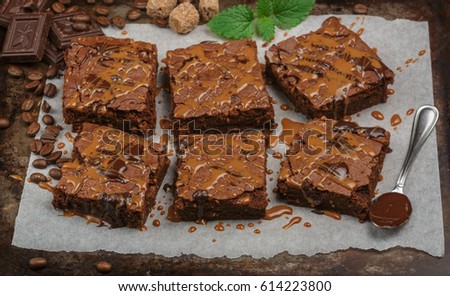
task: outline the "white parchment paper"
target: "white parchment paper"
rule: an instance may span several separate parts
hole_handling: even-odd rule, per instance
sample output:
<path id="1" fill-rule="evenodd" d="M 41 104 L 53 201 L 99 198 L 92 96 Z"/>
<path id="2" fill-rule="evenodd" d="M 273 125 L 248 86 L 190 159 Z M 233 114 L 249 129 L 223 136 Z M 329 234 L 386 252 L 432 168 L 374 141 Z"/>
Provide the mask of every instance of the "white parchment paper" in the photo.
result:
<path id="1" fill-rule="evenodd" d="M 122 253 L 153 253 L 171 257 L 186 254 L 194 254 L 206 258 L 226 256 L 233 259 L 242 255 L 250 255 L 256 258 L 271 257 L 281 252 L 310 255 L 350 248 L 373 249 L 382 250 L 397 246 L 410 247 L 427 252 L 435 256 L 444 256 L 443 220 L 439 179 L 436 137 L 433 133 L 418 157 L 407 181 L 405 192 L 410 198 L 413 206 L 413 213 L 409 222 L 399 230 L 381 230 L 368 223 L 361 224 L 353 217 L 343 216 L 341 221 L 314 214 L 305 208 L 295 208 L 294 215 L 283 217 L 270 221 L 225 221 L 225 232 L 214 231 L 215 221 L 203 226 L 190 222 L 172 223 L 154 209 L 154 217 L 147 220 L 147 232 L 124 228 L 110 229 L 92 224 L 87 225 L 84 219 L 78 217 L 66 218 L 51 206 L 52 194 L 26 181 L 15 226 L 13 245 L 24 248 L 40 249 L 54 251 L 87 251 L 104 250 Z M 390 190 L 393 186 L 407 150 L 413 116 L 406 116 L 407 109 L 416 109 L 423 104 L 433 104 L 432 78 L 428 28 L 427 22 L 414 22 L 405 20 L 387 21 L 378 17 L 359 17 L 342 15 L 342 22 L 356 30 L 363 28 L 362 38 L 372 47 L 376 47 L 381 58 L 396 73 L 395 84 L 391 87 L 396 91 L 386 103 L 363 111 L 352 118 L 364 126 L 380 125 L 392 132 L 391 145 L 393 152 L 387 156 L 382 174 L 385 179 L 377 185 L 381 193 Z M 194 32 L 184 36 L 178 35 L 169 30 L 146 24 L 128 24 L 125 29 L 128 33 L 124 35 L 122 31 L 112 28 L 105 29 L 105 35 L 121 38 L 128 37 L 157 44 L 160 62 L 167 50 L 183 47 L 207 40 L 221 40 L 205 26 L 198 27 Z M 275 41 L 316 30 L 327 16 L 310 16 L 302 24 L 288 32 L 277 30 Z M 305 116 L 291 111 L 282 111 L 279 105 L 290 102 L 275 87 L 269 86 L 270 93 L 277 102 L 274 106 L 278 123 L 285 117 L 299 121 L 305 121 Z M 280 203 L 272 190 L 276 184 L 279 160 L 269 156 L 268 168 L 275 172 L 267 176 L 270 207 Z M 63 78 L 51 80 L 60 90 L 56 98 L 48 100 L 52 107 L 51 113 L 59 124 L 63 123 L 61 101 Z M 169 113 L 168 95 L 162 90 L 157 99 L 158 120 Z M 172 196 L 161 189 L 157 198 L 158 205 L 164 206 L 165 212 L 172 201 Z M 294 216 L 301 216 L 304 221 L 286 230 L 280 228 Z M 401 116 L 402 122 L 395 131 L 390 125 L 390 118 L 395 112 Z M 170 169 L 163 183 L 173 183 L 175 159 L 173 155 Z M 65 141 L 70 154 L 71 144 L 66 141 L 64 134 L 71 128 L 65 125 L 58 141 Z M 382 112 L 386 118 L 382 121 L 376 121 L 370 114 L 375 110 Z M 262 41 L 258 39 L 260 63 L 264 62 L 264 53 L 267 48 L 262 48 Z M 155 227 L 151 224 L 155 218 L 161 221 L 161 227 Z M 246 224 L 245 230 L 235 229 L 238 223 Z M 198 230 L 189 234 L 188 229 L 194 224 Z M 418 58 L 406 68 L 405 61 Z M 30 165 L 27 178 L 36 170 Z M 304 222 L 311 222 L 312 228 L 303 227 Z M 246 227 L 249 222 L 254 223 L 255 227 Z M 37 156 L 31 155 L 30 164 Z M 261 234 L 255 234 L 254 229 L 259 229 Z M 423 49 L 426 54 L 418 56 Z M 277 149 L 284 150 L 281 144 Z"/>

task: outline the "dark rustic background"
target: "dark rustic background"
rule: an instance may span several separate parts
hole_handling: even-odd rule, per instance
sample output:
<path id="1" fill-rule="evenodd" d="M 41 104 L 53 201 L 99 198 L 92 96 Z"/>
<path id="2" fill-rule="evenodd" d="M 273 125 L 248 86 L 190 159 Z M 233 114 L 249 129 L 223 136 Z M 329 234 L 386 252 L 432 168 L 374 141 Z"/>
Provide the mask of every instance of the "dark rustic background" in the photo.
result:
<path id="1" fill-rule="evenodd" d="M 402 275 L 406 274 L 427 275 L 450 275 L 450 253 L 447 249 L 444 258 L 436 258 L 417 250 L 397 247 L 383 252 L 371 250 L 367 251 L 353 249 L 312 256 L 293 256 L 286 253 L 282 253 L 270 259 L 256 259 L 246 256 L 231 260 L 226 258 L 204 259 L 197 256 L 183 256 L 170 258 L 154 255 L 125 255 L 101 251 L 90 253 L 47 252 L 35 250 L 20 249 L 11 246 L 15 220 L 19 206 L 23 184 L 10 178 L 11 173 L 25 178 L 29 153 L 29 138 L 25 135 L 26 126 L 20 117 L 20 106 L 24 99 L 23 80 L 7 78 L 6 64 L 0 63 L 0 117 L 8 117 L 12 123 L 10 127 L 0 131 L 0 275 L 99 275 L 94 265 L 103 259 L 113 264 L 111 275 Z M 450 59 L 449 35 L 450 29 L 450 3 L 446 0 L 365 0 L 356 1 L 318 0 L 311 14 L 351 14 L 353 5 L 359 3 L 367 5 L 369 15 L 383 16 L 387 19 L 403 18 L 413 20 L 428 21 L 430 26 L 431 50 L 435 104 L 441 112 L 441 118 L 437 127 L 442 197 L 444 211 L 445 237 L 446 246 L 450 246 L 450 218 L 449 119 L 448 86 Z M 47 257 L 48 265 L 45 269 L 37 271 L 30 270 L 27 266 L 29 259 L 38 256 Z M 131 1 L 117 1 L 111 9 L 113 14 L 125 16 Z M 239 3 L 253 3 L 254 1 L 221 0 L 222 7 L 226 7 Z M 34 69 L 46 70 L 45 64 L 24 65 L 25 70 Z M 86 6 L 82 0 L 73 2 L 81 6 Z M 138 22 L 146 22 L 149 20 L 145 17 Z"/>

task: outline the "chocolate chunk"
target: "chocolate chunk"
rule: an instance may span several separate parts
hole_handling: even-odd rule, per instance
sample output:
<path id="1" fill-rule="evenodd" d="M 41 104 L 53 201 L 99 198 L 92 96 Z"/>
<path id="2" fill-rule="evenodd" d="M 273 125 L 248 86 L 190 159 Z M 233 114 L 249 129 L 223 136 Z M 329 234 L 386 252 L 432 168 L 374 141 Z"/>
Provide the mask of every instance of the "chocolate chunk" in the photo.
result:
<path id="1" fill-rule="evenodd" d="M 142 13 L 140 9 L 135 8 L 130 10 L 129 10 L 127 14 L 127 18 L 132 21 L 138 20 L 142 15 Z"/>
<path id="2" fill-rule="evenodd" d="M 33 81 L 39 81 L 43 79 L 44 78 L 44 74 L 40 71 L 30 71 L 27 75 L 27 79 Z"/>
<path id="3" fill-rule="evenodd" d="M 103 27 L 108 27 L 110 24 L 110 22 L 108 18 L 103 16 L 97 16 L 96 19 L 97 24 Z"/>
<path id="4" fill-rule="evenodd" d="M 37 62 L 42 60 L 44 54 L 45 42 L 49 31 L 51 18 L 47 13 L 34 13 L 32 14 L 19 14 L 12 16 L 6 35 L 3 48 L 0 56 L 2 60 L 6 60 L 10 62 L 16 62 L 20 63 L 27 62 Z"/>
<path id="5" fill-rule="evenodd" d="M 40 173 L 33 173 L 30 177 L 30 181 L 37 184 L 41 182 L 45 182 L 47 181 L 47 177 L 44 175 Z"/>
<path id="6" fill-rule="evenodd" d="M 19 67 L 14 65 L 10 65 L 7 70 L 9 75 L 12 77 L 16 78 L 20 78 L 23 77 L 24 73 L 23 69 Z"/>
<path id="7" fill-rule="evenodd" d="M 25 102 L 24 100 L 21 106 L 21 110 L 26 112 L 27 111 L 31 111 L 33 109 L 34 105 L 34 100 L 30 99 L 26 99 Z"/>
<path id="8" fill-rule="evenodd" d="M 10 125 L 10 120 L 8 118 L 2 117 L 0 119 L 0 129 L 4 129 L 9 127 Z"/>
<path id="9" fill-rule="evenodd" d="M 32 139 L 30 142 L 30 150 L 35 154 L 39 154 L 39 152 L 41 149 L 43 145 L 42 141 L 38 139 Z"/>
<path id="10" fill-rule="evenodd" d="M 37 0 L 29 1 L 31 0 L 26 1 L 10 0 L 3 0 L 2 3 L 4 4 L 0 4 L 0 14 L 15 14 L 22 13 L 41 12 L 45 10 L 45 9 L 49 7 L 52 1 L 48 0 L 43 0 L 35 1 Z"/>
<path id="11" fill-rule="evenodd" d="M 47 103 L 49 102 L 45 101 L 42 104 L 42 111 L 46 113 L 49 113 L 51 110 L 51 106 Z"/>
<path id="12" fill-rule="evenodd" d="M 49 173 L 50 177 L 51 177 L 56 180 L 60 180 L 62 176 L 62 173 L 60 169 L 58 168 L 53 168 L 51 169 L 50 169 Z"/>
<path id="13" fill-rule="evenodd" d="M 44 93 L 46 97 L 52 98 L 56 95 L 57 91 L 57 89 L 55 85 L 51 83 L 49 83 L 45 86 L 44 90 Z"/>
<path id="14" fill-rule="evenodd" d="M 50 143 L 45 143 L 47 144 L 44 144 L 39 153 L 42 156 L 47 156 L 51 154 L 53 152 L 54 148 L 54 144 Z"/>
<path id="15" fill-rule="evenodd" d="M 120 16 L 115 16 L 111 18 L 111 23 L 116 27 L 119 29 L 123 29 L 125 26 L 126 22 L 124 18 Z"/>
<path id="16" fill-rule="evenodd" d="M 105 16 L 109 15 L 110 11 L 108 7 L 104 6 L 98 6 L 94 8 L 94 13 L 97 15 L 101 16 Z"/>
<path id="17" fill-rule="evenodd" d="M 48 264 L 46 259 L 44 258 L 38 257 L 34 257 L 36 258 L 32 258 L 29 260 L 28 267 L 33 270 L 42 269 L 46 267 L 47 265 Z"/>
<path id="18" fill-rule="evenodd" d="M 47 40 L 46 46 L 43 59 L 45 62 L 51 65 L 55 65 L 63 64 L 64 56 L 64 50 L 60 49 L 58 49 L 54 43 L 50 40 Z"/>
<path id="19" fill-rule="evenodd" d="M 43 124 L 44 123 L 46 125 L 53 125 L 55 122 L 54 118 L 52 118 L 54 117 L 48 114 L 47 114 L 42 117 Z"/>
<path id="20" fill-rule="evenodd" d="M 46 159 L 37 159 L 32 162 L 33 167 L 37 168 L 38 169 L 43 169 L 47 168 L 48 164 Z"/>
<path id="21" fill-rule="evenodd" d="M 42 96 L 42 95 L 44 91 L 45 86 L 45 82 L 40 82 L 36 89 L 34 90 L 34 94 L 37 96 Z"/>

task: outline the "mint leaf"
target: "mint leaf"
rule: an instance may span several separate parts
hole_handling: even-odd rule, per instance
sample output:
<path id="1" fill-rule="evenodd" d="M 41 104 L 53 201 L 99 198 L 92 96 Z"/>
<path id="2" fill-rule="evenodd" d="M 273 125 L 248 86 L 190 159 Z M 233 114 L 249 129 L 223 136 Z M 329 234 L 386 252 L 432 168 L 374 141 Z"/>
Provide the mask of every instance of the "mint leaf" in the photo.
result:
<path id="1" fill-rule="evenodd" d="M 257 17 L 260 18 L 264 17 L 268 17 L 272 16 L 273 13 L 272 8 L 272 0 L 258 0 L 256 8 L 257 12 Z"/>
<path id="2" fill-rule="evenodd" d="M 208 23 L 208 27 L 215 33 L 230 39 L 235 39 L 250 38 L 254 33 L 254 28 L 253 23 L 254 17 L 254 13 L 252 9 L 246 6 L 242 5 L 238 5 L 230 8 L 218 14 L 211 19 Z"/>
<path id="3" fill-rule="evenodd" d="M 289 29 L 296 26 L 308 16 L 315 2 L 314 0 L 276 0 L 272 1 L 273 7 L 274 20 L 276 25 L 277 26 L 282 29 Z"/>
<path id="4" fill-rule="evenodd" d="M 258 18 L 256 22 L 256 26 L 259 34 L 265 41 L 270 41 L 274 38 L 275 28 L 275 24 L 272 18 L 268 17 L 261 17 L 263 18 Z"/>

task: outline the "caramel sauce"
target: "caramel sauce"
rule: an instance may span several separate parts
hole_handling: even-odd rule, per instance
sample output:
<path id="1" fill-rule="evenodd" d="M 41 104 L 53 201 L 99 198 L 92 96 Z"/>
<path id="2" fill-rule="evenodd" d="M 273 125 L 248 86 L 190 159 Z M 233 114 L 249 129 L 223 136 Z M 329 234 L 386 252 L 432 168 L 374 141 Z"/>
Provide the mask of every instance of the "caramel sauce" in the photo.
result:
<path id="1" fill-rule="evenodd" d="M 168 210 L 168 213 L 166 217 L 169 221 L 174 222 L 181 222 L 182 220 L 181 216 L 178 215 L 175 210 L 174 205 L 171 205 Z"/>
<path id="2" fill-rule="evenodd" d="M 189 226 L 188 232 L 191 233 L 195 232 L 197 229 L 195 226 L 191 226 L 190 228 Z"/>
<path id="3" fill-rule="evenodd" d="M 283 156 L 280 152 L 277 152 L 273 153 L 272 157 L 278 159 L 282 159 L 283 157 Z"/>
<path id="4" fill-rule="evenodd" d="M 388 89 L 387 92 L 388 95 L 392 95 L 395 94 L 395 90 L 393 89 Z"/>
<path id="5" fill-rule="evenodd" d="M 339 213 L 325 210 L 324 209 L 323 214 L 336 220 L 341 220 L 341 215 Z"/>
<path id="6" fill-rule="evenodd" d="M 378 50 L 375 46 L 373 49 L 372 47 L 372 51 L 376 54 L 377 54 Z"/>
<path id="7" fill-rule="evenodd" d="M 272 220 L 280 217 L 284 215 L 292 215 L 293 213 L 293 208 L 289 206 L 283 205 L 278 205 L 266 210 L 266 213 L 264 218 L 262 219 L 267 220 Z"/>
<path id="8" fill-rule="evenodd" d="M 270 46 L 270 42 L 264 42 L 262 45 L 262 47 L 267 47 L 269 44 Z"/>
<path id="9" fill-rule="evenodd" d="M 362 36 L 362 32 L 363 33 L 365 29 L 363 28 L 361 28 L 355 33 L 360 36 L 361 34 Z"/>
<path id="10" fill-rule="evenodd" d="M 381 175 L 382 174 L 378 175 L 378 180 L 380 183 L 383 179 L 383 176 Z"/>
<path id="11" fill-rule="evenodd" d="M 283 36 L 286 37 L 288 34 L 288 32 L 284 32 Z"/>
<path id="12" fill-rule="evenodd" d="M 255 229 L 254 232 L 255 234 L 259 234 L 262 232 L 258 229 Z"/>
<path id="13" fill-rule="evenodd" d="M 247 227 L 254 227 L 254 224 L 253 223 L 249 223 L 248 222 Z"/>
<path id="14" fill-rule="evenodd" d="M 379 111 L 372 111 L 371 115 L 373 115 L 371 116 L 377 120 L 384 120 L 384 115 Z"/>
<path id="15" fill-rule="evenodd" d="M 45 182 L 41 182 L 37 184 L 39 185 L 38 186 L 42 189 L 46 190 L 53 193 L 53 187 L 49 184 Z"/>
<path id="16" fill-rule="evenodd" d="M 409 116 L 413 114 L 415 110 L 414 108 L 411 108 L 407 110 L 406 115 Z"/>
<path id="17" fill-rule="evenodd" d="M 219 223 L 220 224 L 215 225 L 214 228 L 215 230 L 221 232 L 225 230 L 224 226 L 223 225 Z"/>
<path id="18" fill-rule="evenodd" d="M 395 114 L 391 117 L 391 126 L 395 127 L 395 126 L 399 125 L 402 121 L 401 117 L 399 116 L 401 115 Z"/>
<path id="19" fill-rule="evenodd" d="M 14 174 L 9 175 L 10 178 L 17 181 L 24 182 L 24 180 L 21 176 Z"/>
<path id="20" fill-rule="evenodd" d="M 423 56 L 426 52 L 426 50 L 421 50 L 418 55 L 421 56 Z"/>
<path id="21" fill-rule="evenodd" d="M 65 147 L 65 143 L 61 142 L 57 144 L 57 148 L 60 149 L 64 148 Z"/>
<path id="22" fill-rule="evenodd" d="M 128 32 L 124 30 L 124 31 L 121 32 L 122 35 L 127 35 L 128 33 Z"/>
<path id="23" fill-rule="evenodd" d="M 65 135 L 66 139 L 70 142 L 72 143 L 74 140 L 74 138 L 70 132 L 66 132 Z"/>
<path id="24" fill-rule="evenodd" d="M 290 108 L 288 104 L 281 104 L 280 107 L 281 110 L 286 111 L 290 110 Z"/>
<path id="25" fill-rule="evenodd" d="M 195 221 L 196 224 L 201 225 L 207 225 L 208 221 L 205 219 L 199 219 Z"/>
<path id="26" fill-rule="evenodd" d="M 172 128 L 172 121 L 168 119 L 163 119 L 165 118 L 159 120 L 161 121 L 159 122 L 161 129 L 165 129 L 168 130 Z"/>
<path id="27" fill-rule="evenodd" d="M 304 228 L 305 227 L 309 228 L 312 227 L 312 224 L 308 222 L 305 222 L 304 224 Z"/>
<path id="28" fill-rule="evenodd" d="M 402 67 L 397 67 L 397 71 L 400 72 L 404 71 L 403 70 Z"/>
<path id="29" fill-rule="evenodd" d="M 65 155 L 69 152 L 66 150 L 64 150 L 63 153 Z"/>
<path id="30" fill-rule="evenodd" d="M 156 220 L 153 220 L 152 225 L 155 227 L 159 227 L 160 225 L 160 221 L 158 219 L 154 219 Z"/>
<path id="31" fill-rule="evenodd" d="M 216 239 L 212 239 L 212 243 L 215 243 L 216 241 Z"/>
<path id="32" fill-rule="evenodd" d="M 270 142 L 269 147 L 271 148 L 275 148 L 279 142 L 279 136 L 275 135 L 270 135 Z"/>
<path id="33" fill-rule="evenodd" d="M 282 124 L 282 131 L 280 135 L 280 140 L 284 142 L 287 145 L 291 145 L 293 141 L 294 135 L 297 134 L 300 129 L 300 128 L 305 125 L 302 123 L 293 121 L 287 118 L 283 118 L 281 122 Z"/>
<path id="34" fill-rule="evenodd" d="M 160 215 L 163 215 L 161 216 L 165 215 L 165 211 L 164 210 L 160 212 Z"/>
<path id="35" fill-rule="evenodd" d="M 268 169 L 267 168 L 266 173 L 269 175 L 273 174 L 273 170 L 272 169 Z"/>
<path id="36" fill-rule="evenodd" d="M 284 229 L 287 229 L 291 227 L 296 224 L 300 223 L 302 220 L 302 218 L 298 216 L 294 217 L 285 225 L 281 227 Z"/>
<path id="37" fill-rule="evenodd" d="M 242 224 L 237 224 L 236 229 L 243 230 L 245 229 L 245 226 Z"/>
<path id="38" fill-rule="evenodd" d="M 163 205 L 162 207 L 161 205 L 156 208 L 158 211 L 159 211 L 163 210 Z"/>
<path id="39" fill-rule="evenodd" d="M 355 25 L 355 22 L 354 22 L 350 24 L 349 29 L 352 30 Z"/>
<path id="40" fill-rule="evenodd" d="M 102 220 L 96 217 L 73 211 L 64 211 L 63 214 L 66 217 L 70 217 L 77 216 L 86 219 L 86 223 L 88 224 L 93 223 L 100 225 L 102 225 Z"/>

